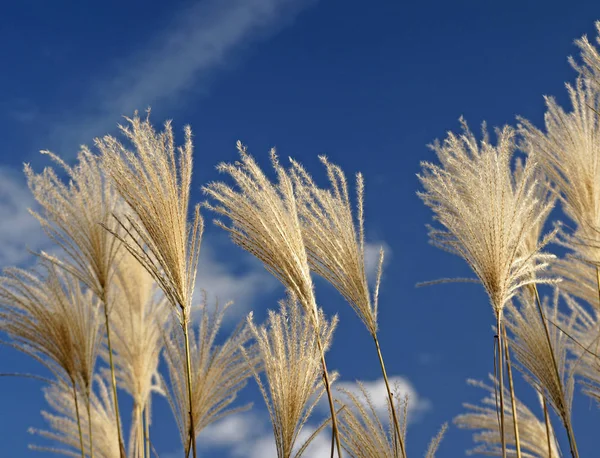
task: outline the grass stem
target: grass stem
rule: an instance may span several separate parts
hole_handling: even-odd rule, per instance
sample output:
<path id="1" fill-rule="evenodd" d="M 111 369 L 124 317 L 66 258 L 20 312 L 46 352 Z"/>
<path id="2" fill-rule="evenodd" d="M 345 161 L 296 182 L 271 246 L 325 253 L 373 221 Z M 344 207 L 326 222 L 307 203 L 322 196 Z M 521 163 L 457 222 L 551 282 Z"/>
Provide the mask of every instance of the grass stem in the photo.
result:
<path id="1" fill-rule="evenodd" d="M 111 377 L 111 382 L 113 399 L 115 411 L 117 431 L 121 458 L 126 458 L 126 455 L 121 430 L 121 426 L 119 408 L 118 400 L 116 379 L 113 358 L 113 353 L 112 349 L 110 327 L 108 309 L 108 305 L 106 302 L 106 297 L 102 297 L 102 301 L 104 306 L 105 324 L 107 339 L 109 362 Z"/>
<path id="2" fill-rule="evenodd" d="M 192 385 L 191 367 L 190 350 L 188 328 L 188 323 L 187 316 L 184 315 L 182 327 L 184 335 L 186 356 L 186 367 L 187 383 L 189 407 L 190 429 L 190 439 L 194 458 L 197 458 L 196 442 L 195 433 L 195 428 L 193 414 Z M 189 454 L 189 448 L 186 452 L 186 458 Z"/>
<path id="3" fill-rule="evenodd" d="M 511 402 L 513 423 L 515 442 L 516 454 L 517 458 L 521 458 L 522 456 L 521 451 L 520 438 L 518 426 L 518 422 L 516 402 L 513 379 L 512 374 L 512 367 L 510 357 L 508 341 L 506 330 L 506 328 L 503 324 L 502 328 L 504 347 L 505 356 L 506 360 L 507 374 L 509 382 L 509 386 L 511 397 Z"/>
<path id="4" fill-rule="evenodd" d="M 561 395 L 564 399 L 564 391 L 563 382 L 561 377 L 549 332 L 548 326 L 540 299 L 538 290 L 536 285 L 533 284 L 538 311 L 543 324 L 552 359 L 554 371 L 560 386 Z M 571 422 L 568 418 L 562 418 L 566 430 L 570 448 L 570 451 L 573 458 L 579 458 L 578 451 Z"/>
<path id="5" fill-rule="evenodd" d="M 393 396 L 390 387 L 386 369 L 384 363 L 378 339 L 377 334 L 373 334 L 372 336 L 374 340 L 377 351 L 382 373 L 385 383 L 389 401 L 394 423 L 396 437 L 402 454 L 402 458 L 407 458 L 404 442 L 400 428 L 395 407 L 393 400 Z"/>
<path id="6" fill-rule="evenodd" d="M 80 442 L 81 454 L 82 458 L 85 458 L 85 450 L 84 446 L 83 439 L 81 424 L 81 420 L 77 392 L 75 380 L 71 380 L 72 384 L 73 392 L 75 407 L 77 421 L 78 431 Z"/>
<path id="7" fill-rule="evenodd" d="M 327 395 L 331 414 L 332 424 L 332 434 L 335 439 L 337 447 L 338 458 L 342 458 L 341 447 L 338 430 L 337 417 L 334 404 L 328 373 L 327 367 L 324 354 L 324 350 L 321 341 L 320 335 L 316 331 L 315 334 L 320 355 L 323 371 L 323 377 Z M 333 451 L 332 456 L 333 458 Z"/>
<path id="8" fill-rule="evenodd" d="M 501 330 L 502 328 L 502 314 L 500 311 L 497 315 L 498 352 L 499 359 L 498 362 L 498 372 L 499 390 L 500 404 L 499 408 L 500 412 L 500 433 L 502 453 L 502 457 L 506 458 L 506 448 L 505 425 L 504 404 L 504 400 L 503 359 L 503 339 Z"/>

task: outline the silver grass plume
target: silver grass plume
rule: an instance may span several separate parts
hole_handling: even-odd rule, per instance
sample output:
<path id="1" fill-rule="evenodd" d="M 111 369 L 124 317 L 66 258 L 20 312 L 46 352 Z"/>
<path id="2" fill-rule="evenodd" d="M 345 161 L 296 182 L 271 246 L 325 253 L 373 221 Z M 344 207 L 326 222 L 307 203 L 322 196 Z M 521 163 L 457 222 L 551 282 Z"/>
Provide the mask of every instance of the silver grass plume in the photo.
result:
<path id="1" fill-rule="evenodd" d="M 120 261 L 113 291 L 115 295 L 113 302 L 115 305 L 111 315 L 111 328 L 114 334 L 113 344 L 115 372 L 119 386 L 130 394 L 134 401 L 128 448 L 130 458 L 143 457 L 144 449 L 144 436 L 143 419 L 144 411 L 151 408 L 150 403 L 152 391 L 161 392 L 158 370 L 159 358 L 164 343 L 163 330 L 169 317 L 166 299 L 160 294 L 152 277 L 142 265 L 127 252 Z M 103 358 L 108 359 L 105 353 Z"/>
<path id="2" fill-rule="evenodd" d="M 444 229 L 430 228 L 431 244 L 460 256 L 468 263 L 486 289 L 496 315 L 500 316 L 503 308 L 522 286 L 534 283 L 551 283 L 556 280 L 538 277 L 537 273 L 548 267 L 548 261 L 555 256 L 540 251 L 555 234 L 551 233 L 525 251 L 525 243 L 529 240 L 528 231 L 545 219 L 552 207 L 552 201 L 541 202 L 539 187 L 544 185 L 535 179 L 535 160 L 531 156 L 520 173 L 514 176 L 510 167 L 515 150 L 515 131 L 508 126 L 496 131 L 498 140 L 496 146 L 492 145 L 484 124 L 482 141 L 478 142 L 467 126 L 462 118 L 463 134 L 458 136 L 450 132 L 443 143 L 436 142 L 431 147 L 436 153 L 441 165 L 424 162 L 419 178 L 425 190 L 417 194 L 434 211 L 434 218 Z"/>
<path id="3" fill-rule="evenodd" d="M 228 232 L 235 243 L 262 261 L 266 269 L 273 274 L 300 303 L 313 322 L 314 330 L 319 329 L 319 316 L 307 254 L 298 213 L 298 206 L 294 192 L 292 179 L 278 161 L 275 150 L 271 150 L 271 161 L 277 175 L 277 184 L 272 183 L 249 154 L 244 146 L 238 140 L 237 145 L 241 160 L 231 164 L 223 163 L 218 166 L 219 171 L 229 174 L 236 183 L 239 190 L 235 190 L 222 182 L 213 182 L 203 188 L 204 192 L 219 203 L 215 206 L 207 203 L 206 206 L 231 220 L 230 227 L 219 221 L 214 222 Z M 319 334 L 316 333 L 317 344 L 320 350 L 324 381 L 331 414 L 333 435 L 336 443 L 338 456 L 341 458 L 341 447 L 337 426 L 336 414 L 325 357 L 325 353 Z"/>
<path id="4" fill-rule="evenodd" d="M 80 449 L 75 408 L 73 397 L 69 389 L 63 385 L 57 384 L 44 389 L 46 401 L 55 413 L 42 411 L 42 415 L 49 425 L 50 430 L 39 430 L 31 428 L 30 433 L 67 446 L 67 448 L 61 448 L 46 446 L 30 445 L 31 449 L 65 455 L 76 458 L 81 456 Z M 116 429 L 114 405 L 106 381 L 99 376 L 94 376 L 96 389 L 92 392 L 90 398 L 90 409 L 92 422 L 93 446 L 93 456 L 100 458 L 115 458 L 120 456 L 120 449 L 117 441 L 118 433 Z M 90 455 L 89 445 L 89 427 L 88 418 L 84 416 L 81 420 L 85 442 L 84 454 Z"/>
<path id="5" fill-rule="evenodd" d="M 109 350 L 109 359 L 112 377 L 111 379 L 115 408 L 117 431 L 121 432 L 117 392 L 112 355 L 109 316 L 112 305 L 108 301 L 112 279 L 114 275 L 120 249 L 120 242 L 108 232 L 118 233 L 118 228 L 112 215 L 122 209 L 122 202 L 116 192 L 111 181 L 102 170 L 98 159 L 84 146 L 78 156 L 78 164 L 73 169 L 57 156 L 47 151 L 43 151 L 66 172 L 70 184 L 65 185 L 52 168 L 45 168 L 41 174 L 35 174 L 29 166 L 24 166 L 29 186 L 34 196 L 43 209 L 43 214 L 31 212 L 38 220 L 46 233 L 64 252 L 65 258 L 60 258 L 41 252 L 42 257 L 49 260 L 67 271 L 87 285 L 103 303 L 105 328 Z M 120 457 L 125 458 L 124 446 Z M 119 443 L 123 445 L 122 439 L 119 435 Z"/>
<path id="6" fill-rule="evenodd" d="M 31 356 L 49 369 L 62 384 L 88 392 L 90 391 L 95 364 L 101 341 L 100 328 L 102 324 L 99 301 L 90 290 L 83 291 L 78 280 L 67 273 L 59 270 L 52 264 L 46 261 L 42 263 L 45 271 L 44 276 L 39 272 L 7 267 L 0 279 L 0 330 L 7 333 L 11 340 L 9 345 Z"/>
<path id="7" fill-rule="evenodd" d="M 571 408 L 574 386 L 574 368 L 569 366 L 568 353 L 571 344 L 569 336 L 563 332 L 571 327 L 571 323 L 567 323 L 563 331 L 553 324 L 561 322 L 558 305 L 560 294 L 556 287 L 551 307 L 545 301 L 541 304 L 546 322 L 542 321 L 539 310 L 531 294 L 524 293 L 519 296 L 520 307 L 510 304 L 506 318 L 506 326 L 513 336 L 509 336 L 513 353 L 519 364 L 517 367 L 522 371 L 527 381 L 541 394 L 545 397 L 561 420 L 567 431 L 572 452 L 577 456 L 577 449 L 572 427 L 571 414 Z M 573 315 L 570 320 L 574 319 Z"/>
<path id="8" fill-rule="evenodd" d="M 266 324 L 259 327 L 254 324 L 252 313 L 248 317 L 248 327 L 257 344 L 261 367 L 257 366 L 251 355 L 243 351 L 261 392 L 270 415 L 278 458 L 299 458 L 316 434 L 312 435 L 302 446 L 296 447 L 298 438 L 314 408 L 325 392 L 322 380 L 322 371 L 319 348 L 316 341 L 313 320 L 292 295 L 281 302 L 278 314 L 270 309 Z M 329 347 L 337 322 L 337 315 L 328 321 L 319 309 L 319 333 L 325 350 Z M 261 378 L 259 369 L 264 369 L 264 383 Z"/>
<path id="9" fill-rule="evenodd" d="M 292 181 L 285 170 L 279 164 L 275 151 L 271 149 L 271 161 L 277 174 L 278 184 L 273 184 L 247 152 L 247 148 L 238 141 L 237 146 L 241 160 L 232 164 L 222 163 L 217 167 L 219 171 L 231 175 L 239 188 L 238 192 L 222 182 L 213 182 L 203 188 L 204 192 L 217 201 L 220 205 L 205 204 L 208 208 L 231 220 L 230 227 L 218 220 L 214 222 L 227 231 L 235 243 L 261 260 L 269 271 L 296 297 L 318 327 L 318 313 L 306 250 L 304 243 Z"/>
<path id="10" fill-rule="evenodd" d="M 29 210 L 37 218 L 45 232 L 62 250 L 67 257 L 60 259 L 46 253 L 41 254 L 63 268 L 87 285 L 104 303 L 111 279 L 114 274 L 119 250 L 119 242 L 100 225 L 100 223 L 117 231 L 112 215 L 120 206 L 119 198 L 111 182 L 102 171 L 98 158 L 93 155 L 88 148 L 83 147 L 77 157 L 78 161 L 76 167 L 71 167 L 56 155 L 48 151 L 41 152 L 47 155 L 66 173 L 69 183 L 65 184 L 51 167 L 45 168 L 42 173 L 36 174 L 29 165 L 25 165 L 25 171 L 31 192 L 43 210 L 42 214 Z"/>
<path id="11" fill-rule="evenodd" d="M 576 237 L 570 236 L 561 231 L 563 244 L 576 251 L 579 245 L 594 245 L 600 250 L 600 117 L 597 112 L 600 107 L 600 91 L 588 81 L 579 77 L 574 85 L 566 84 L 571 104 L 571 111 L 566 111 L 551 97 L 546 97 L 545 131 L 540 130 L 524 119 L 520 119 L 519 131 L 524 138 L 526 149 L 535 152 L 535 157 L 558 193 L 564 212 L 577 226 Z M 594 253 L 592 260 L 600 263 L 600 255 Z"/>
<path id="12" fill-rule="evenodd" d="M 363 198 L 364 192 L 364 181 L 361 173 L 357 174 L 357 217 L 355 222 L 345 175 L 340 167 L 329 162 L 324 155 L 319 158 L 326 168 L 331 187 L 330 189 L 319 188 L 303 167 L 297 161 L 292 161 L 293 166 L 291 172 L 297 197 L 298 211 L 302 225 L 302 233 L 311 269 L 332 284 L 353 308 L 373 336 L 377 333 L 378 294 L 384 250 L 380 250 L 376 285 L 372 294 L 369 290 L 365 265 L 364 220 Z"/>
<path id="13" fill-rule="evenodd" d="M 502 456 L 500 434 L 498 428 L 498 416 L 496 395 L 498 388 L 494 377 L 489 375 L 493 387 L 480 381 L 470 379 L 466 382 L 472 386 L 480 388 L 487 391 L 487 396 L 477 405 L 467 403 L 463 404 L 467 412 L 456 417 L 453 422 L 460 428 L 478 431 L 473 436 L 473 440 L 477 445 L 474 449 L 467 451 L 469 455 L 478 454 L 490 456 Z M 560 451 L 557 440 L 552 429 L 550 431 L 550 449 L 549 453 L 546 426 L 544 420 L 540 420 L 523 402 L 515 398 L 517 408 L 521 450 L 523 458 L 557 458 L 561 457 Z M 509 426 L 506 430 L 507 443 L 514 444 L 514 439 L 512 410 L 508 404 L 505 407 L 505 415 Z M 516 450 L 510 447 L 507 451 L 507 456 L 516 457 Z M 507 389 L 504 397 L 511 396 Z"/>
<path id="14" fill-rule="evenodd" d="M 582 38 L 575 40 L 575 44 L 580 48 L 580 57 L 584 64 L 578 64 L 573 57 L 569 57 L 569 61 L 574 68 L 584 77 L 593 82 L 596 86 L 600 87 L 600 54 L 594 44 L 590 42 L 585 34 Z M 595 26 L 597 34 L 596 43 L 600 44 L 600 21 L 596 21 Z"/>
<path id="15" fill-rule="evenodd" d="M 111 136 L 96 140 L 96 145 L 101 152 L 103 165 L 108 174 L 114 181 L 117 190 L 130 207 L 132 214 L 114 215 L 123 232 L 119 233 L 106 226 L 105 228 L 123 242 L 128 251 L 145 267 L 164 292 L 172 308 L 177 314 L 184 338 L 186 358 L 181 363 L 187 377 L 187 387 L 189 394 L 192 389 L 188 331 L 203 230 L 203 220 L 200 214 L 200 205 L 195 206 L 193 221 L 188 222 L 193 150 L 191 128 L 186 126 L 184 145 L 176 148 L 171 124 L 167 122 L 162 132 L 155 131 L 148 118 L 142 121 L 136 113 L 132 119 L 127 118 L 130 126 L 120 126 L 121 131 L 134 147 L 135 153 Z M 191 424 L 190 433 L 194 458 L 197 454 L 193 422 L 190 417 Z M 191 405 L 187 410 L 189 416 L 193 415 Z M 192 400 L 190 395 L 186 399 Z"/>
<path id="16" fill-rule="evenodd" d="M 392 458 L 401 457 L 404 452 L 400 447 L 394 428 L 394 418 L 400 418 L 400 426 L 403 442 L 406 442 L 406 431 L 409 399 L 407 395 L 403 402 L 395 402 L 396 416 L 392 415 L 390 404 L 387 404 L 388 413 L 387 426 L 382 422 L 368 392 L 360 380 L 357 384 L 360 391 L 360 395 L 344 388 L 338 388 L 339 392 L 343 394 L 349 402 L 345 404 L 340 414 L 340 430 L 344 448 L 351 458 Z M 445 423 L 439 432 L 431 441 L 425 455 L 426 458 L 434 458 L 447 428 Z"/>
<path id="17" fill-rule="evenodd" d="M 568 314 L 560 314 L 557 318 L 558 328 L 568 333 L 569 338 L 568 342 L 571 353 L 575 356 L 575 360 L 571 362 L 573 369 L 583 380 L 581 381 L 583 393 L 600 403 L 600 322 L 598 306 L 591 310 L 578 302 L 567 294 L 562 294 L 570 313 Z"/>
<path id="18" fill-rule="evenodd" d="M 173 132 L 170 122 L 166 123 L 162 132 L 156 132 L 148 119 L 141 120 L 137 114 L 132 118 L 127 118 L 129 126 L 119 126 L 122 133 L 130 142 L 136 151 L 131 151 L 114 137 L 108 136 L 96 140 L 96 145 L 102 154 L 102 164 L 107 173 L 114 181 L 116 189 L 128 204 L 132 214 L 114 215 L 122 229 L 128 234 L 115 234 L 125 245 L 128 250 L 148 271 L 163 290 L 173 308 L 178 309 L 181 324 L 189 319 L 191 303 L 194 291 L 203 225 L 198 206 L 196 206 L 192 223 L 188 223 L 193 146 L 191 129 L 186 126 L 184 146 L 175 147 Z"/>
<path id="19" fill-rule="evenodd" d="M 178 426 L 186 457 L 190 449 L 189 434 L 191 425 L 188 410 L 191 404 L 194 429 L 194 439 L 208 425 L 230 414 L 246 410 L 251 406 L 229 408 L 236 398 L 238 393 L 245 385 L 252 372 L 245 359 L 240 347 L 249 343 L 250 334 L 245 326 L 239 325 L 224 342 L 217 344 L 217 336 L 222 324 L 225 312 L 231 303 L 219 308 L 217 303 L 212 310 L 208 310 L 205 297 L 197 335 L 190 329 L 191 397 L 190 403 L 186 381 L 186 375 L 180 370 L 186 361 L 186 353 L 185 342 L 180 333 L 174 331 L 166 338 L 164 356 L 167 364 L 169 384 L 163 382 L 167 392 L 167 397 Z M 253 355 L 254 350 L 249 349 L 248 354 Z M 250 357 L 256 365 L 255 356 Z"/>
<path id="20" fill-rule="evenodd" d="M 339 291 L 363 322 L 374 340 L 387 391 L 397 437 L 403 458 L 406 453 L 399 423 L 393 403 L 393 399 L 377 334 L 378 297 L 384 256 L 384 250 L 380 248 L 377 273 L 374 290 L 370 292 L 367 278 L 365 261 L 364 222 L 364 181 L 361 173 L 356 175 L 357 203 L 357 217 L 354 216 L 345 175 L 340 167 L 329 162 L 324 155 L 320 159 L 325 166 L 330 183 L 330 189 L 319 188 L 305 169 L 297 162 L 292 160 L 291 172 L 297 197 L 299 214 L 302 225 L 302 234 L 307 251 L 309 264 L 312 270 L 327 280 Z"/>

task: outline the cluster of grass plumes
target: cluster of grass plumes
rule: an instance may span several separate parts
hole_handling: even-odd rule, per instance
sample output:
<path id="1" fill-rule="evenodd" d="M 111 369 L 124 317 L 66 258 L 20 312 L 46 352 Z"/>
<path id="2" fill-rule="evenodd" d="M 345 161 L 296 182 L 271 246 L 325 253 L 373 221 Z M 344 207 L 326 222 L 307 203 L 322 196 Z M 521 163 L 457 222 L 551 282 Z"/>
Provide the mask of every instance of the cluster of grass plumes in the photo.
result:
<path id="1" fill-rule="evenodd" d="M 274 181 L 238 141 L 239 160 L 217 166 L 227 178 L 201 187 L 209 200 L 203 207 L 225 219 L 215 221 L 236 244 L 257 258 L 287 291 L 278 311 L 269 310 L 265 324 L 257 324 L 252 312 L 225 337 L 220 337 L 228 305 L 210 307 L 204 293 L 198 300 L 195 289 L 204 225 L 200 205 L 192 206 L 192 133 L 186 126 L 183 145 L 178 147 L 169 121 L 161 132 L 136 114 L 121 129 L 124 141 L 109 135 L 95 141 L 99 155 L 84 147 L 73 167 L 52 153 L 47 153 L 63 172 L 48 168 L 39 174 L 25 166 L 29 186 L 42 210 L 34 214 L 56 248 L 51 253 L 38 253 L 36 268 L 6 268 L 0 279 L 0 330 L 9 337 L 4 343 L 32 357 L 49 371 L 50 378 L 28 375 L 45 382 L 44 395 L 53 412 L 42 412 L 49 429 L 31 431 L 52 443 L 31 448 L 82 458 L 149 458 L 154 455 L 151 434 L 153 396 L 163 396 L 170 404 L 185 456 L 197 458 L 197 436 L 216 420 L 252 407 L 237 404 L 241 390 L 254 377 L 270 417 L 278 458 L 304 457 L 318 434 L 331 428 L 330 458 L 407 458 L 408 399 L 401 400 L 390 386 L 379 340 L 379 295 L 384 255 L 381 249 L 372 285 L 366 267 L 365 216 L 365 180 L 359 172 L 354 196 L 342 168 L 321 156 L 329 184 L 322 188 L 296 159 L 285 167 L 271 150 Z M 462 130 L 432 144 L 438 162 L 422 162 L 420 197 L 433 212 L 436 225 L 429 232 L 432 244 L 463 258 L 487 293 L 494 313 L 494 370 L 490 385 L 470 381 L 488 393 L 479 405 L 465 404 L 467 412 L 454 418 L 459 428 L 474 430 L 475 454 L 520 458 L 559 458 L 568 445 L 572 458 L 579 458 L 572 407 L 578 381 L 593 401 L 600 401 L 600 55 L 585 37 L 578 41 L 583 63 L 573 63 L 580 76 L 567 88 L 573 109 L 565 110 L 548 97 L 544 130 L 519 117 L 518 126 L 497 129 L 494 142 L 484 125 L 480 140 L 461 118 Z M 386 390 L 387 419 L 360 381 L 358 392 L 336 388 L 337 373 L 328 369 L 325 354 L 332 346 L 338 315 L 328 318 L 318 303 L 312 274 L 320 275 L 342 295 L 373 339 Z M 532 387 L 540 402 L 538 414 L 517 395 L 516 373 Z M 124 435 L 119 412 L 119 397 L 131 397 L 130 429 Z M 330 412 L 317 428 L 311 427 L 315 406 L 325 396 Z M 552 231 L 545 230 L 556 203 L 573 227 L 558 223 Z M 447 425 L 431 441 L 425 457 L 435 458 Z M 551 305 L 540 297 L 539 288 L 555 287 Z M 554 242 L 569 252 L 560 259 L 548 251 Z M 565 434 L 555 433 L 553 418 Z M 302 444 L 308 428 L 313 431 Z"/>

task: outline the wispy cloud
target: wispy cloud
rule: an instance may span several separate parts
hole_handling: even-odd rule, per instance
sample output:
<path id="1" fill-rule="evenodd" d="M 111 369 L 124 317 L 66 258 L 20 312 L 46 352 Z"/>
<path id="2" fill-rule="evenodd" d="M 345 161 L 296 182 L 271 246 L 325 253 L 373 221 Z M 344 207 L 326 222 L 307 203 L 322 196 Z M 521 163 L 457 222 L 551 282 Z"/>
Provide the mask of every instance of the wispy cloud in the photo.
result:
<path id="1" fill-rule="evenodd" d="M 399 376 L 393 376 L 388 379 L 395 399 L 403 400 L 407 395 L 409 400 L 408 409 L 408 422 L 418 421 L 425 412 L 431 409 L 431 402 L 419 395 L 417 391 L 411 382 L 407 378 Z M 373 406 L 379 417 L 383 420 L 388 418 L 388 412 L 387 408 L 388 396 L 383 377 L 372 381 L 361 381 L 364 387 L 370 396 Z M 333 386 L 336 388 L 342 388 L 354 394 L 360 399 L 363 397 L 357 382 L 352 382 L 340 381 Z"/>
<path id="2" fill-rule="evenodd" d="M 29 191 L 24 176 L 7 167 L 0 167 L 0 268 L 17 265 L 21 266 L 27 264 L 31 258 L 28 249 L 37 251 L 48 247 L 49 241 L 45 236 L 37 220 L 29 214 L 28 208 L 36 208 L 36 203 Z"/>
<path id="3" fill-rule="evenodd" d="M 75 113 L 54 130 L 55 142 L 66 151 L 73 151 L 81 143 L 90 143 L 93 137 L 112 131 L 123 115 L 131 115 L 135 109 L 143 110 L 149 106 L 160 109 L 171 106 L 192 88 L 196 92 L 206 89 L 205 85 L 208 77 L 231 60 L 241 48 L 272 35 L 290 22 L 302 10 L 316 1 L 314 0 L 204 0 L 176 13 L 165 29 L 157 34 L 151 43 L 129 56 L 118 64 L 103 66 L 114 69 L 110 75 L 101 75 L 99 81 L 91 81 L 90 94 L 82 113 Z"/>
<path id="4" fill-rule="evenodd" d="M 203 242 L 198 271 L 196 289 L 194 295 L 194 305 L 202 303 L 202 295 L 206 294 L 209 305 L 217 301 L 222 305 L 230 301 L 234 302 L 233 306 L 227 312 L 226 319 L 231 322 L 237 321 L 246 315 L 250 310 L 273 308 L 277 305 L 261 303 L 261 298 L 273 292 L 280 285 L 264 268 L 261 263 L 248 256 L 244 258 L 247 262 L 227 255 L 228 250 L 223 250 L 223 243 L 231 244 L 228 240 L 213 236 L 209 236 Z"/>
<path id="5" fill-rule="evenodd" d="M 272 431 L 266 415 L 263 411 L 261 416 L 255 413 L 240 413 L 231 415 L 220 421 L 210 425 L 202 431 L 199 437 L 199 445 L 206 450 L 218 450 L 233 458 L 277 458 L 276 449 Z M 303 455 L 306 458 L 319 458 L 329 455 L 330 445 L 329 432 L 325 430 L 315 437 Z M 311 425 L 305 425 L 297 440 L 298 447 L 303 444 L 316 429 Z M 177 457 L 183 452 L 176 452 L 160 455 L 166 458 Z"/>
<path id="6" fill-rule="evenodd" d="M 371 283 L 375 280 L 379 261 L 380 249 L 384 249 L 384 266 L 389 262 L 392 256 L 392 251 L 388 244 L 384 241 L 365 242 L 365 267 L 368 279 Z"/>

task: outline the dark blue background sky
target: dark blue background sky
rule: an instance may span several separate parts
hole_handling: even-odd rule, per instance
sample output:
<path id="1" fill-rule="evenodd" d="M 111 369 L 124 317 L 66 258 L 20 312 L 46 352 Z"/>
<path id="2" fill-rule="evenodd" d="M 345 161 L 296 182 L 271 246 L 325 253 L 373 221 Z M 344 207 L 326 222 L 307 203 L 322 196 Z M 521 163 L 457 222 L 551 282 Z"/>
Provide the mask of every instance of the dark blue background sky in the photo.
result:
<path id="1" fill-rule="evenodd" d="M 389 254 L 381 292 L 381 341 L 390 374 L 403 377 L 417 391 L 417 410 L 408 431 L 408 454 L 420 457 L 441 423 L 462 412 L 461 402 L 478 400 L 482 393 L 465 385 L 466 377 L 484 378 L 492 368 L 492 312 L 480 285 L 458 284 L 415 289 L 416 282 L 444 277 L 471 276 L 463 261 L 428 245 L 425 225 L 432 217 L 415 195 L 420 161 L 434 159 L 426 144 L 459 127 L 457 119 L 463 114 L 475 131 L 484 118 L 492 126 L 515 122 L 517 113 L 540 125 L 544 109 L 542 95 L 553 95 L 565 102 L 564 82 L 575 79 L 566 57 L 578 52 L 572 41 L 584 34 L 594 36 L 593 22 L 600 17 L 600 3 L 567 1 L 474 1 L 368 2 L 346 1 L 220 0 L 156 2 L 57 2 L 24 0 L 0 5 L 0 262 L 4 266 L 29 262 L 24 248 L 45 249 L 47 242 L 24 210 L 32 203 L 21 176 L 22 163 L 29 160 L 38 170 L 46 164 L 36 151 L 47 148 L 72 159 L 80 143 L 91 144 L 93 137 L 114 131 L 120 117 L 151 106 L 156 125 L 171 117 L 178 132 L 189 122 L 195 135 L 194 199 L 201 200 L 200 185 L 217 177 L 213 167 L 220 161 L 236 159 L 235 141 L 240 138 L 266 168 L 269 147 L 276 146 L 281 157 L 294 156 L 318 177 L 323 178 L 316 155 L 325 153 L 351 176 L 361 170 L 366 180 L 366 225 L 368 242 L 386 245 Z M 238 318 L 252 307 L 262 319 L 265 309 L 274 307 L 282 292 L 247 255 L 234 247 L 214 227 L 208 227 L 200 283 L 224 300 L 234 298 L 239 303 Z M 328 313 L 339 312 L 341 320 L 329 358 L 345 382 L 380 378 L 369 335 L 351 311 L 331 289 L 317 281 L 317 297 Z M 40 456 L 26 449 L 28 426 L 44 426 L 38 411 L 45 406 L 37 381 L 0 378 L 0 457 Z M 225 436 L 238 438 L 238 448 L 218 447 L 218 434 L 204 441 L 217 444 L 203 455 L 257 457 L 259 440 L 268 440 L 268 427 L 250 429 L 244 421 L 266 422 L 264 410 L 252 382 L 243 397 L 257 401 L 254 416 L 239 418 L 246 432 Z M 575 428 L 582 458 L 597 456 L 594 438 L 599 419 L 597 409 L 585 398 L 575 403 Z M 160 454 L 175 453 L 180 446 L 165 401 L 156 402 L 153 438 Z M 462 456 L 471 443 L 470 433 L 451 427 L 441 448 L 439 458 Z M 35 365 L 6 348 L 0 348 L 0 372 L 39 371 Z M 523 397 L 537 407 L 528 387 L 520 386 Z"/>

